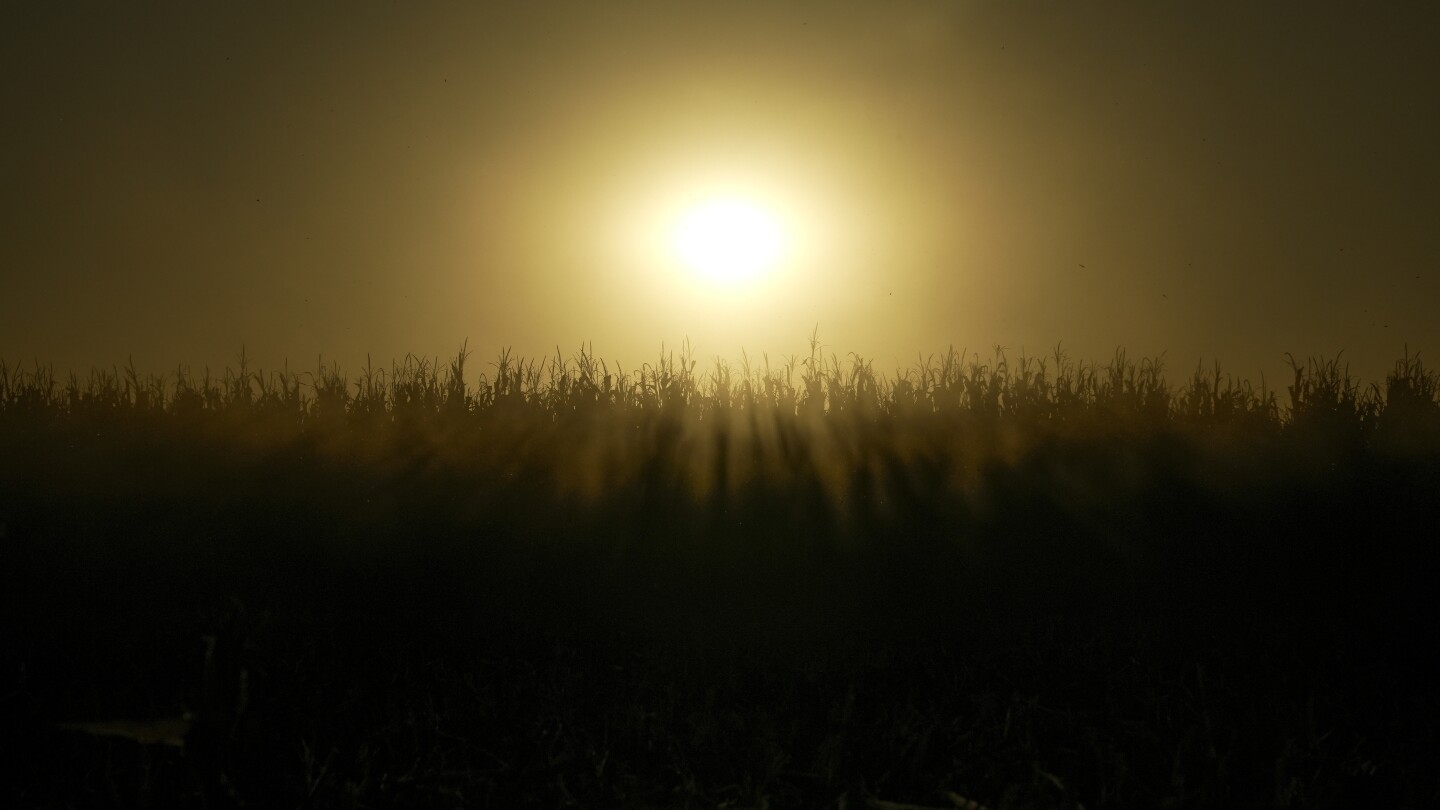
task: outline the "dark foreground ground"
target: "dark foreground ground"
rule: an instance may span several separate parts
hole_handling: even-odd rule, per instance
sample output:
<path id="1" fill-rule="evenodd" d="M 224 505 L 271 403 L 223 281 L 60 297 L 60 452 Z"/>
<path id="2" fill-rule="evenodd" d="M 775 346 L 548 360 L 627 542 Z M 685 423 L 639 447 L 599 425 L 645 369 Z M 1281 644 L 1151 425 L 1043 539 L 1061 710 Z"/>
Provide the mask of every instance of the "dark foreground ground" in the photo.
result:
<path id="1" fill-rule="evenodd" d="M 1440 480 L 1434 456 L 1277 456 L 1269 467 L 1187 478 L 1171 447 L 1144 445 L 1046 450 L 982 470 L 967 500 L 925 484 L 945 471 L 926 468 L 856 492 L 843 515 L 817 491 L 791 481 L 696 501 L 657 471 L 595 501 L 558 497 L 542 472 L 522 468 L 482 481 L 421 466 L 332 464 L 298 451 L 197 465 L 183 446 L 116 459 L 73 450 L 5 465 L 0 607 L 0 804 L 6 807 L 181 806 L 230 807 L 884 807 L 883 801 L 935 807 L 1306 807 L 1439 807 L 1434 583 Z M 176 717 L 194 717 L 184 748 L 60 729 L 56 723 Z"/>

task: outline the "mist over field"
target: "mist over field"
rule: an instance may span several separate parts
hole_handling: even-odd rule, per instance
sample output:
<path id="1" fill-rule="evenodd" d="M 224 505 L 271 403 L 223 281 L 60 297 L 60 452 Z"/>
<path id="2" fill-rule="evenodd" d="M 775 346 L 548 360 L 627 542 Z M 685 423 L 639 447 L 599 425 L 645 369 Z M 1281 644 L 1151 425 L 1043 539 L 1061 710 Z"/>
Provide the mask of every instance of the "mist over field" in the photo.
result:
<path id="1" fill-rule="evenodd" d="M 0 41 L 0 610 L 0 807 L 564 807 L 891 810 L 1154 807 L 1440 807 L 1437 627 L 1440 507 L 1440 194 L 1440 3 L 1030 4 L 962 0 L 662 2 L 128 4 L 12 3 Z"/>
<path id="2" fill-rule="evenodd" d="M 475 383 L 468 351 L 347 373 L 333 366 L 306 377 L 233 368 L 209 377 L 97 373 L 61 382 L 43 369 L 0 368 L 0 521 L 7 543 L 4 663 L 14 679 L 4 708 L 22 765 L 6 783 L 14 807 L 111 796 L 123 804 L 563 803 L 580 799 L 673 806 L 975 801 L 989 807 L 1198 804 L 1421 804 L 1440 790 L 1432 772 L 1435 588 L 1440 441 L 1437 377 L 1416 357 L 1401 358 L 1384 382 L 1364 387 L 1334 359 L 1297 362 L 1284 394 L 1203 370 L 1173 387 L 1155 362 L 1117 355 L 1106 365 L 947 354 L 896 379 L 822 353 L 817 336 L 808 355 L 777 364 L 701 364 L 682 350 L 625 374 L 586 352 L 532 361 L 503 354 Z"/>

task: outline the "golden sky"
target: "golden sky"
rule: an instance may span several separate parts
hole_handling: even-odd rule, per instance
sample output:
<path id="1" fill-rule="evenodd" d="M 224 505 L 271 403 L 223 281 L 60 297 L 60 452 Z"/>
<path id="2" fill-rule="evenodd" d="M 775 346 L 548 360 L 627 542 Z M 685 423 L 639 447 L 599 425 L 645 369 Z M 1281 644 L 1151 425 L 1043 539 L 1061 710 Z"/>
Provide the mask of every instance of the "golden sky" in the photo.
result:
<path id="1" fill-rule="evenodd" d="M 407 354 L 451 355 L 466 338 L 482 368 L 505 345 L 524 355 L 574 354 L 582 342 L 628 369 L 689 338 L 701 360 L 803 352 L 812 328 L 836 354 L 860 353 L 885 372 L 947 347 L 1047 356 L 1058 342 L 1080 360 L 1165 353 L 1172 380 L 1186 376 L 1201 359 L 1280 386 L 1284 352 L 1331 356 L 1343 349 L 1357 372 L 1376 380 L 1405 349 L 1440 354 L 1440 48 L 1440 6 L 1426 3 L 1252 2 L 1214 3 L 297 3 L 219 4 L 26 3 L 9 12 L 0 40 L 4 240 L 0 240 L 0 359 L 80 369 L 134 360 L 143 370 L 232 365 L 243 345 L 253 362 L 308 370 L 321 353 L 349 370 Z M 672 247 L 677 219 L 716 196 L 743 200 L 774 215 L 786 244 L 775 262 L 749 284 L 716 286 L 682 265 Z"/>

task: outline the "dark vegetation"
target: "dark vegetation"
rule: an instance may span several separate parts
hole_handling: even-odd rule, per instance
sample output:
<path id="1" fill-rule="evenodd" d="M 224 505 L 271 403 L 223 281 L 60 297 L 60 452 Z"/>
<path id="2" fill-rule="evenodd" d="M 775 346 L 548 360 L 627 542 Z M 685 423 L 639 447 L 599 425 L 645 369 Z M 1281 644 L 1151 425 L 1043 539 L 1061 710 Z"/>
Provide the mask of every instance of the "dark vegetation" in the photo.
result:
<path id="1" fill-rule="evenodd" d="M 364 807 L 369 806 L 828 807 L 983 804 L 990 807 L 1437 807 L 1435 578 L 1440 507 L 1440 413 L 1436 375 L 1408 356 L 1382 385 L 1361 387 L 1338 361 L 1296 363 L 1286 400 L 1203 367 L 1177 388 L 1152 360 L 1099 365 L 946 355 L 886 380 L 860 359 L 825 358 L 814 343 L 808 359 L 700 370 L 687 352 L 625 374 L 588 354 L 536 363 L 502 358 L 467 384 L 464 352 L 446 365 L 415 358 L 350 380 L 331 367 L 302 375 L 239 370 L 148 378 L 126 370 L 58 380 L 48 368 L 0 367 L 0 740 L 6 750 L 0 801 L 5 807 L 130 806 Z M 56 723 L 183 716 L 190 725 L 182 748 L 63 730 Z"/>

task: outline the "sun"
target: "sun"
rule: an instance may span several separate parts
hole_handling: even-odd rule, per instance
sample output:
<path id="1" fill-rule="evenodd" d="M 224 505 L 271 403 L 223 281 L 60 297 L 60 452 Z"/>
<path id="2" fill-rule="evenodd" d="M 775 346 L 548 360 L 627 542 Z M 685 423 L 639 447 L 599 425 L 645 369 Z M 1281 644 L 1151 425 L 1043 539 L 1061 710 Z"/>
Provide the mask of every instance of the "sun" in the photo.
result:
<path id="1" fill-rule="evenodd" d="M 784 230 L 777 216 L 758 205 L 741 199 L 712 199 L 691 208 L 680 217 L 673 231 L 673 247 L 680 260 L 692 271 L 708 280 L 728 286 L 752 281 L 777 263 L 784 248 Z"/>

